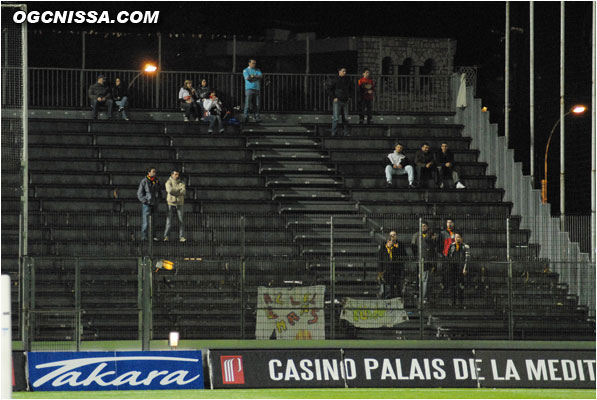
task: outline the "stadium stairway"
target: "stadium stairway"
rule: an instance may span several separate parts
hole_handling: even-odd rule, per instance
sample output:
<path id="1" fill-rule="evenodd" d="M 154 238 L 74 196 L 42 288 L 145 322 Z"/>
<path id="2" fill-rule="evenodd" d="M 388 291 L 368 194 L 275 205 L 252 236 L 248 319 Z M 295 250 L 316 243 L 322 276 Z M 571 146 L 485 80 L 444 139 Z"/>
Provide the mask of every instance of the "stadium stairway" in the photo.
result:
<path id="1" fill-rule="evenodd" d="M 547 260 L 538 260 L 538 246 L 529 242 L 530 232 L 520 228 L 520 217 L 510 215 L 512 203 L 503 201 L 503 190 L 495 187 L 496 177 L 485 175 L 487 164 L 478 161 L 478 151 L 470 148 L 470 139 L 461 136 L 462 126 L 447 122 L 352 126 L 349 137 L 330 137 L 328 124 L 291 122 L 226 127 L 226 133 L 209 135 L 205 124 L 174 122 L 128 122 L 46 119 L 30 120 L 30 210 L 29 254 L 36 259 L 36 280 L 45 283 L 36 296 L 36 308 L 49 309 L 74 307 L 73 281 L 66 279 L 73 267 L 72 257 L 84 257 L 81 279 L 85 309 L 83 339 L 129 339 L 137 335 L 137 260 L 118 261 L 118 257 L 137 257 L 147 253 L 138 240 L 141 224 L 136 189 L 148 166 L 155 166 L 163 184 L 172 170 L 179 170 L 187 185 L 185 213 L 187 243 L 157 241 L 151 246 L 154 258 L 189 259 L 202 257 L 206 262 L 180 261 L 176 274 L 160 272 L 154 275 L 154 336 L 164 337 L 174 324 L 189 338 L 254 337 L 257 286 L 285 285 L 289 282 L 329 284 L 330 229 L 332 225 L 336 276 L 336 302 L 346 297 L 375 298 L 376 255 L 389 230 L 397 230 L 400 241 L 408 246 L 411 236 L 418 228 L 418 216 L 425 216 L 436 230 L 443 224 L 442 216 L 468 216 L 457 223 L 471 247 L 477 270 L 476 281 L 466 289 L 464 308 L 445 307 L 449 297 L 436 286 L 431 287 L 431 301 L 424 316 L 425 338 L 503 338 L 507 332 L 506 241 L 506 216 L 510 216 L 516 314 L 516 338 L 561 338 L 561 325 L 574 326 L 579 338 L 594 336 L 594 323 L 587 322 L 587 312 L 549 270 Z M 405 145 L 410 159 L 424 140 L 435 149 L 445 140 L 453 151 L 467 189 L 457 191 L 449 181 L 445 190 L 432 188 L 408 189 L 406 176 L 394 177 L 395 188 L 386 189 L 382 163 L 397 138 Z M 18 199 L 12 193 L 2 193 L 2 267 L 16 277 L 18 270 Z M 411 310 L 411 320 L 397 327 L 367 330 L 338 323 L 337 338 L 418 338 L 421 316 Z M 407 262 L 405 307 L 415 311 L 417 304 L 416 262 Z M 239 294 L 240 267 L 229 259 L 244 260 L 247 276 L 244 298 Z M 163 205 L 156 219 L 156 231 L 163 232 L 165 216 Z M 237 329 L 243 303 L 247 322 L 242 333 Z M 114 327 L 108 328 L 115 309 L 121 314 Z M 545 323 L 556 315 L 562 323 Z"/>

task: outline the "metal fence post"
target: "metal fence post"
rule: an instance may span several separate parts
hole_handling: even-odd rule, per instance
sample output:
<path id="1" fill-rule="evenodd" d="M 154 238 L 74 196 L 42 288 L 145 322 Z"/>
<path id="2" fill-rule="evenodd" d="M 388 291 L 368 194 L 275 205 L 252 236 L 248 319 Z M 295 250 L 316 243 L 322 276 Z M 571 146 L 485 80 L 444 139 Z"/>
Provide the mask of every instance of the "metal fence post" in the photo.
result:
<path id="1" fill-rule="evenodd" d="M 141 278 L 141 313 L 142 317 L 141 324 L 141 331 L 142 351 L 150 351 L 150 345 L 152 321 L 151 289 L 152 281 L 151 283 L 152 272 L 151 274 L 152 259 L 149 257 L 143 257 L 140 268 Z"/>
<path id="2" fill-rule="evenodd" d="M 512 278 L 513 274 L 512 267 L 512 263 L 510 251 L 511 244 L 510 217 L 508 217 L 506 221 L 507 231 L 507 252 L 508 274 L 508 336 L 509 340 L 514 340 L 513 327 L 514 322 L 513 315 L 513 285 Z"/>
<path id="3" fill-rule="evenodd" d="M 422 256 L 422 218 L 419 218 L 419 222 L 418 245 L 418 259 L 419 293 L 419 319 L 420 339 L 423 339 L 424 324 L 423 317 L 423 310 L 424 302 L 423 295 L 423 291 L 424 260 Z"/>
<path id="4" fill-rule="evenodd" d="M 31 317 L 30 310 L 31 312 L 32 284 L 32 273 L 31 269 L 33 264 L 30 260 L 28 256 L 24 256 L 20 260 L 21 293 L 21 337 L 24 351 L 31 351 L 31 333 L 30 329 L 31 323 Z"/>
<path id="5" fill-rule="evenodd" d="M 331 308 L 330 313 L 330 339 L 335 339 L 335 274 L 334 251 L 334 243 L 333 234 L 334 230 L 333 223 L 333 216 L 330 216 L 330 304 Z"/>
<path id="6" fill-rule="evenodd" d="M 241 305 L 241 315 L 240 313 L 241 319 L 240 323 L 241 329 L 241 339 L 245 339 L 245 282 L 245 278 L 246 264 L 244 259 L 242 259 L 240 265 L 240 283 Z"/>
<path id="7" fill-rule="evenodd" d="M 81 336 L 81 290 L 80 292 L 81 286 L 80 259 L 78 257 L 75 260 L 75 301 L 76 323 L 75 332 L 76 350 L 80 352 Z"/>

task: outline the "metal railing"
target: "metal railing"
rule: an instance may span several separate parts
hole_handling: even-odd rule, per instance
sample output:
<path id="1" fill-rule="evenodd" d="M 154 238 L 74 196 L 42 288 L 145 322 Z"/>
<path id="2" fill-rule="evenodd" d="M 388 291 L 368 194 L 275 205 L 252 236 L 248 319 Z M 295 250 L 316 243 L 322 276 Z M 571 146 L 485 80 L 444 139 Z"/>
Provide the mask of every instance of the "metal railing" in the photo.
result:
<path id="1" fill-rule="evenodd" d="M 530 231 L 522 226 L 520 217 L 506 217 L 379 214 L 373 215 L 277 215 L 186 214 L 185 226 L 188 241 L 180 244 L 173 235 L 170 242 L 140 242 L 132 238 L 140 228 L 139 214 L 129 219 L 112 215 L 70 214 L 64 217 L 32 215 L 32 236 L 31 257 L 24 260 L 23 276 L 19 277 L 23 290 L 22 320 L 28 329 L 23 340 L 39 349 L 77 347 L 79 341 L 110 340 L 138 340 L 148 349 L 151 340 L 164 340 L 170 330 L 178 330 L 185 339 L 237 339 L 274 338 L 319 337 L 342 339 L 398 338 L 403 339 L 503 339 L 584 340 L 595 333 L 594 311 L 595 295 L 595 266 L 579 254 L 555 261 L 539 257 L 540 248 L 531 241 Z M 469 249 L 456 258 L 445 244 L 447 219 L 455 222 L 454 233 L 460 233 Z M 391 231 L 396 231 L 399 251 L 393 259 L 387 259 L 385 245 Z M 294 332 L 290 326 L 302 317 L 319 323 L 317 331 L 305 329 Z M 36 247 L 38 241 L 47 240 L 57 247 Z M 276 295 L 286 292 L 288 301 L 275 302 Z M 163 259 L 173 262 L 173 269 L 164 268 Z M 425 231 L 424 223 L 438 236 Z M 390 267 L 401 273 L 392 276 Z M 98 223 L 106 228 L 100 233 Z"/>
<path id="2" fill-rule="evenodd" d="M 130 89 L 130 107 L 136 109 L 163 110 L 175 110 L 179 108 L 178 97 L 179 90 L 186 79 L 192 80 L 195 88 L 199 86 L 202 79 L 207 79 L 209 87 L 216 89 L 224 101 L 230 108 L 243 105 L 244 99 L 244 81 L 241 73 L 208 72 L 194 71 L 162 71 L 155 75 L 141 74 Z M 37 68 L 29 68 L 30 89 L 29 94 L 29 106 L 35 108 L 89 108 L 89 101 L 87 92 L 90 85 L 95 83 L 99 74 L 104 74 L 111 85 L 118 76 L 126 86 L 141 71 L 131 70 L 107 70 L 52 68 Z M 450 75 L 393 75 L 375 77 L 376 85 L 374 112 L 450 112 L 451 108 Z M 331 100 L 325 90 L 325 83 L 335 75 L 265 73 L 261 90 L 262 112 L 329 112 L 331 108 Z M 356 110 L 358 95 L 358 80 L 361 76 L 351 75 L 355 88 L 351 101 L 351 110 Z"/>

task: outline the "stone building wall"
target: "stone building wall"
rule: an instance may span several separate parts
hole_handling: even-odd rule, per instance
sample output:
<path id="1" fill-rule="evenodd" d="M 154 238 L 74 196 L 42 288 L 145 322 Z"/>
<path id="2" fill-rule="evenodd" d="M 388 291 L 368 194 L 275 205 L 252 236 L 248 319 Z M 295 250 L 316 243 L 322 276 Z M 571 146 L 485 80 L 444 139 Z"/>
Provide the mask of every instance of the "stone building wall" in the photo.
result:
<path id="1" fill-rule="evenodd" d="M 393 66 L 391 75 L 398 75 L 400 70 L 401 74 L 410 68 L 404 68 L 405 60 L 410 59 L 412 64 L 409 74 L 426 74 L 428 70 L 432 74 L 447 74 L 453 72 L 453 65 L 457 42 L 451 39 L 419 38 L 385 37 L 361 37 L 357 39 L 359 73 L 366 67 L 370 69 L 373 75 L 381 76 L 384 58 L 387 64 L 390 59 Z"/>

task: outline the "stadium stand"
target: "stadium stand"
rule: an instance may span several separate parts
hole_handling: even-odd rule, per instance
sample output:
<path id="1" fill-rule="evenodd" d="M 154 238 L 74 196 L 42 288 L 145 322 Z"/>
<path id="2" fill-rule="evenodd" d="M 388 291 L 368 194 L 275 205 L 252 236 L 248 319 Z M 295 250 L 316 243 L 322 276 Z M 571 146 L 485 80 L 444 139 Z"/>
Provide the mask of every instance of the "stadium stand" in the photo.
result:
<path id="1" fill-rule="evenodd" d="M 330 285 L 330 216 L 334 220 L 335 303 L 346 297 L 375 299 L 376 256 L 385 232 L 395 229 L 401 242 L 410 246 L 411 235 L 418 230 L 418 217 L 423 216 L 438 230 L 444 217 L 453 215 L 471 247 L 474 262 L 472 282 L 465 291 L 464 308 L 447 307 L 447 295 L 433 284 L 423 322 L 418 312 L 416 260 L 407 263 L 405 305 L 411 320 L 392 328 L 358 329 L 336 318 L 335 338 L 419 338 L 422 322 L 424 338 L 453 339 L 503 339 L 507 329 L 506 217 L 511 217 L 511 257 L 513 265 L 514 336 L 518 339 L 594 340 L 595 326 L 573 292 L 549 268 L 549 261 L 538 259 L 538 245 L 529 242 L 530 231 L 519 227 L 521 217 L 510 215 L 512 204 L 503 200 L 504 190 L 495 187 L 496 177 L 486 175 L 486 164 L 477 161 L 478 151 L 470 148 L 471 139 L 461 136 L 462 126 L 448 123 L 351 126 L 351 137 L 329 137 L 329 124 L 299 123 L 228 126 L 224 135 L 207 135 L 207 125 L 177 122 L 125 122 L 48 119 L 30 120 L 30 208 L 29 255 L 35 260 L 35 307 L 41 311 L 81 307 L 82 340 L 136 339 L 138 332 L 139 257 L 148 254 L 139 239 L 141 221 L 136 189 L 148 166 L 155 166 L 163 184 L 172 169 L 178 169 L 187 185 L 185 212 L 187 242 L 152 243 L 153 259 L 170 258 L 177 260 L 176 271 L 160 271 L 153 274 L 153 338 L 165 338 L 174 325 L 184 338 L 252 338 L 255 334 L 257 286 L 283 286 L 293 282 Z M 447 189 L 409 189 L 406 176 L 394 177 L 395 188 L 386 189 L 382 161 L 399 137 L 410 159 L 424 140 L 437 150 L 443 140 L 449 143 L 468 189 L 457 190 L 446 180 Z M 2 270 L 18 275 L 18 198 L 2 192 Z M 59 323 L 37 328 L 39 337 L 49 341 L 65 336 Z M 156 222 L 158 237 L 163 231 L 166 207 L 162 204 Z M 75 279 L 79 279 L 80 295 L 74 293 Z"/>

